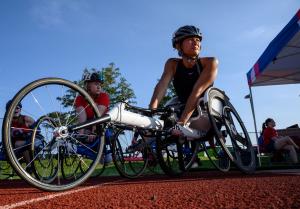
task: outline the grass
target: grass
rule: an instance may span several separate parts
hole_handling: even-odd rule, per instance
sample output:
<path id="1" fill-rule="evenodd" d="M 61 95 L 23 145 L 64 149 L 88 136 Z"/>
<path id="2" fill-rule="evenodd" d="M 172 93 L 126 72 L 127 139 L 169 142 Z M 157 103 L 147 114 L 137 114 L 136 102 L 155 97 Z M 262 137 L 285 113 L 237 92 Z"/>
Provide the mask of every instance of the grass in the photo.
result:
<path id="1" fill-rule="evenodd" d="M 261 158 L 261 166 L 256 168 L 259 170 L 272 169 L 279 169 L 296 168 L 300 168 L 300 164 L 296 165 L 297 166 L 284 162 L 274 162 L 270 163 L 271 161 L 269 156 L 265 156 Z M 10 165 L 5 161 L 0 161 L 0 180 L 8 179 L 20 179 L 13 171 Z M 201 166 L 197 168 L 191 170 L 210 170 L 215 169 L 211 162 L 210 162 L 208 158 L 201 154 L 199 156 L 202 162 Z M 103 176 L 119 176 L 119 174 L 115 167 L 113 163 L 109 163 L 105 168 L 104 172 L 100 175 Z M 159 174 L 163 174 L 163 172 L 160 168 L 158 164 L 157 165 L 150 167 L 152 168 L 148 168 L 144 171 L 144 175 L 150 175 L 155 173 Z M 101 166 L 94 171 L 94 175 L 100 172 Z M 258 161 L 257 164 L 258 166 Z"/>

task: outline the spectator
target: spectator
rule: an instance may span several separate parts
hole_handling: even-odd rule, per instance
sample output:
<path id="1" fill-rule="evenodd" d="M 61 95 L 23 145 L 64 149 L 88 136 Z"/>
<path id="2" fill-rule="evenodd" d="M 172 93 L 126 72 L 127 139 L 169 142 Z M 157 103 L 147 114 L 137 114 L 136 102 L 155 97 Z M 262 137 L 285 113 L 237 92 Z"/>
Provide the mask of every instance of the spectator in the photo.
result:
<path id="1" fill-rule="evenodd" d="M 31 135 L 32 131 L 31 127 L 34 123 L 34 119 L 29 116 L 21 114 L 22 109 L 22 105 L 23 104 L 19 103 L 16 108 L 14 112 L 14 114 L 11 126 L 12 128 L 12 134 L 11 134 L 14 145 L 17 149 L 17 150 L 21 150 L 23 156 L 26 163 L 29 164 L 30 162 L 30 156 L 29 149 L 25 146 L 29 146 L 31 142 Z M 7 111 L 13 100 L 9 100 L 6 105 L 6 111 Z M 32 166 L 31 165 L 27 167 L 30 171 Z"/>
<path id="2" fill-rule="evenodd" d="M 293 163 L 297 163 L 298 161 L 297 154 L 295 149 L 299 150 L 299 148 L 292 139 L 288 136 L 278 136 L 278 135 L 277 131 L 273 128 L 277 125 L 276 124 L 274 120 L 270 118 L 269 118 L 263 123 L 262 128 L 262 132 L 264 140 L 264 145 L 267 151 L 269 152 L 273 152 L 277 150 L 285 150 L 289 151 L 289 154 L 291 159 Z"/>
<path id="3" fill-rule="evenodd" d="M 91 73 L 87 72 L 83 75 L 84 87 L 88 93 L 93 99 L 96 104 L 101 116 L 108 111 L 110 102 L 109 95 L 103 91 L 101 87 L 104 81 L 102 73 L 98 74 L 99 73 Z M 78 115 L 78 122 L 84 122 L 95 117 L 92 107 L 88 105 L 87 101 L 80 94 L 75 100 L 75 105 L 76 111 Z M 79 131 L 80 134 L 87 135 L 87 142 L 93 142 L 96 138 L 97 136 L 95 132 L 96 131 L 96 127 L 94 126 L 92 127 L 87 129 L 83 129 Z M 110 144 L 109 143 L 107 136 L 106 139 L 106 145 Z M 111 158 L 106 156 L 107 161 L 111 161 Z M 110 135 L 108 134 L 106 133 L 106 135 Z M 105 149 L 104 152 L 106 151 Z"/>

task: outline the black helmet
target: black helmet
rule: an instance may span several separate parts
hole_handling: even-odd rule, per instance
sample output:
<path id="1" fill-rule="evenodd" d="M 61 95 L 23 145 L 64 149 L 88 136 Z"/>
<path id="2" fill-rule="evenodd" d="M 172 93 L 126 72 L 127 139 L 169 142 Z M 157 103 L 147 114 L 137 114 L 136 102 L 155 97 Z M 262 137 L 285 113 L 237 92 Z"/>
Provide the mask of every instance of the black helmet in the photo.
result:
<path id="1" fill-rule="evenodd" d="M 12 100 L 9 100 L 6 104 L 6 111 L 7 111 L 12 103 Z M 22 104 L 20 102 L 17 106 L 17 107 L 22 108 Z"/>
<path id="2" fill-rule="evenodd" d="M 172 40 L 172 44 L 173 48 L 176 48 L 176 44 L 177 44 L 181 42 L 185 39 L 191 37 L 197 37 L 201 40 L 200 41 L 202 40 L 202 35 L 199 29 L 199 28 L 196 27 L 191 25 L 186 25 L 181 27 L 174 32 Z"/>
<path id="3" fill-rule="evenodd" d="M 95 72 L 92 73 L 86 72 L 83 75 L 83 80 L 85 83 L 91 81 L 100 81 L 98 82 L 103 83 L 104 81 L 103 74 L 101 71 L 99 74 Z"/>

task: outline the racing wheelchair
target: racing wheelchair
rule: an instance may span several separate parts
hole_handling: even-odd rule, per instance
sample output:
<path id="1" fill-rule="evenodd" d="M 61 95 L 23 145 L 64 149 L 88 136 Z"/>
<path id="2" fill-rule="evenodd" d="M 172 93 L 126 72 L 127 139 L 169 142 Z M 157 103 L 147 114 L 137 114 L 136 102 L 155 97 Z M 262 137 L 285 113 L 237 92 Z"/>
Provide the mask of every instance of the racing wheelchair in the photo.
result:
<path id="1" fill-rule="evenodd" d="M 154 138 L 156 143 L 156 155 L 162 170 L 173 177 L 188 170 L 198 152 L 201 140 L 205 138 L 202 132 L 186 127 L 181 127 L 184 137 L 179 138 L 173 136 L 170 130 L 176 121 L 175 110 L 171 105 L 161 109 L 152 110 L 135 107 L 122 102 L 118 104 L 104 115 L 100 117 L 99 112 L 93 100 L 85 90 L 72 82 L 58 78 L 45 78 L 31 82 L 19 91 L 14 97 L 11 105 L 5 115 L 3 126 L 4 143 L 8 159 L 15 170 L 25 181 L 38 188 L 49 191 L 60 191 L 73 188 L 86 180 L 93 172 L 99 164 L 102 155 L 105 142 L 105 130 L 111 128 L 115 131 L 112 140 L 112 154 L 116 167 L 125 170 L 129 167 L 135 174 L 144 169 L 145 163 L 137 167 L 133 165 L 132 154 L 143 158 L 148 157 L 147 148 L 130 151 L 126 160 L 124 153 L 124 144 L 119 137 L 127 137 L 128 133 L 138 133 L 143 142 L 147 144 L 147 138 Z M 216 147 L 217 157 L 226 155 L 242 172 L 251 173 L 255 171 L 255 157 L 253 148 L 245 126 L 224 92 L 215 88 L 210 88 L 206 93 L 203 101 L 204 107 L 208 114 L 213 129 L 215 142 L 211 148 Z M 24 166 L 18 159 L 17 152 L 11 137 L 13 128 L 12 122 L 14 110 L 21 101 L 23 105 L 23 111 L 38 121 L 42 121 L 31 131 L 42 136 L 44 143 L 37 150 L 36 146 L 31 145 L 31 162 Z M 96 118 L 82 123 L 78 123 L 78 115 L 75 110 L 74 105 L 75 98 L 79 95 L 83 96 L 94 111 Z M 94 142 L 95 146 L 91 146 L 83 140 L 78 131 L 91 126 L 95 126 L 97 136 Z M 37 164 L 35 168 L 43 177 L 37 177 L 26 170 L 26 166 Z M 82 153 L 82 149 L 88 150 L 89 154 Z M 32 144 L 34 144 L 35 137 L 32 137 Z M 193 152 L 185 152 L 186 148 Z"/>

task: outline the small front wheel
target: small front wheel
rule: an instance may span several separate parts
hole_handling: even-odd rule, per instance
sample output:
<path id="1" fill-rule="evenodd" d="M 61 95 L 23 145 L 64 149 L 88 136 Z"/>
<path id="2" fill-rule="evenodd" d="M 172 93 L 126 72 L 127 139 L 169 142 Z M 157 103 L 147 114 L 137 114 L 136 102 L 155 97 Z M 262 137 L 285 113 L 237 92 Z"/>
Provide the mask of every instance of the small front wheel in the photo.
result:
<path id="1" fill-rule="evenodd" d="M 199 148 L 200 145 L 198 141 L 194 141 L 182 140 L 177 137 L 171 136 L 167 137 L 163 136 L 158 136 L 156 142 L 156 147 L 157 157 L 162 170 L 169 176 L 174 177 L 181 175 L 190 169 L 198 156 Z"/>
<path id="2" fill-rule="evenodd" d="M 148 163 L 148 155 L 147 142 L 147 138 L 145 138 L 134 129 L 130 127 L 121 127 L 116 130 L 114 135 L 111 140 L 112 146 L 112 157 L 116 168 L 121 176 L 128 178 L 135 178 L 141 176 L 146 168 Z"/>
<path id="3" fill-rule="evenodd" d="M 227 155 L 222 148 L 219 143 L 214 136 L 213 137 L 206 141 L 202 142 L 202 146 L 206 155 L 215 168 L 223 172 L 226 172 L 230 170 L 230 166 L 231 162 Z"/>

